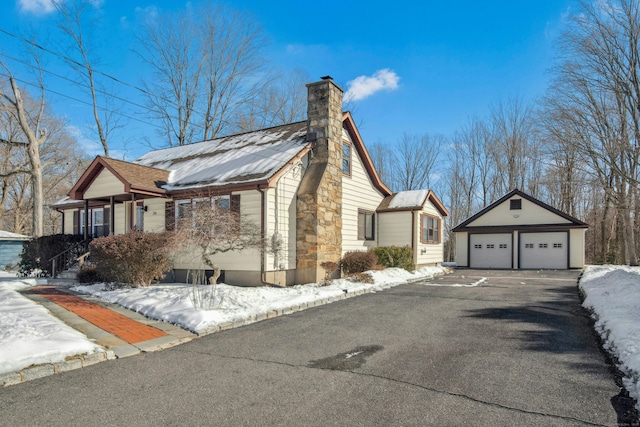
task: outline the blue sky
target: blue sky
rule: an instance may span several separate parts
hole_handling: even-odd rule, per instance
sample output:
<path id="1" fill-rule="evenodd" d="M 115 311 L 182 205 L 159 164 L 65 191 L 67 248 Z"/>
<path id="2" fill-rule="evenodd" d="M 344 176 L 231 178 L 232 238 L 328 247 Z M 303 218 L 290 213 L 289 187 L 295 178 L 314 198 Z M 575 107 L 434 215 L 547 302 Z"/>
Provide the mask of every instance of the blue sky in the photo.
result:
<path id="1" fill-rule="evenodd" d="M 254 16 L 262 25 L 269 40 L 267 55 L 280 69 L 300 68 L 315 80 L 328 74 L 347 91 L 358 80 L 367 95 L 352 103 L 354 115 L 365 143 L 379 142 L 394 143 L 404 132 L 450 135 L 473 117 L 485 117 L 490 104 L 516 96 L 531 101 L 543 94 L 549 79 L 548 69 L 553 63 L 554 43 L 564 24 L 564 18 L 576 3 L 570 0 L 474 1 L 459 0 L 454 2 L 424 1 L 393 3 L 374 1 L 325 0 L 321 2 L 295 1 L 234 0 L 225 3 Z M 186 7 L 187 2 L 178 0 L 94 0 L 102 8 L 105 20 L 102 29 L 101 62 L 96 68 L 133 85 L 141 85 L 140 62 L 131 50 L 133 30 L 141 16 L 156 10 L 175 10 Z M 36 31 L 40 43 L 53 49 L 57 47 L 47 37 L 53 33 L 54 12 L 49 9 L 49 0 L 5 0 L 0 5 L 0 29 L 26 35 Z M 68 119 L 70 125 L 82 135 L 83 144 L 92 155 L 100 154 L 89 137 L 90 107 L 50 93 L 53 109 Z M 130 120 L 113 148 L 115 156 L 132 160 L 148 150 L 141 138 L 159 139 L 153 128 Z M 20 46 L 16 39 L 0 33 L 0 57 L 19 75 L 20 66 L 8 57 L 20 56 Z M 49 76 L 51 86 L 72 97 L 87 98 L 77 88 Z M 126 98 L 143 102 L 131 88 L 115 85 L 116 91 Z M 137 118 L 134 106 L 128 112 Z M 65 73 L 53 63 L 49 67 Z"/>

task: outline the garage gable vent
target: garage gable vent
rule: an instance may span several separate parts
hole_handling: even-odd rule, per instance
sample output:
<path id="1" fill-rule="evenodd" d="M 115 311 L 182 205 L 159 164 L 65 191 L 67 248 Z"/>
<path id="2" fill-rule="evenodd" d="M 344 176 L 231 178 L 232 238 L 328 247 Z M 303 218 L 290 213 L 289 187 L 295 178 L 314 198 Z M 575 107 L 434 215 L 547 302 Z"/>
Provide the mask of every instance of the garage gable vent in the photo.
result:
<path id="1" fill-rule="evenodd" d="M 521 210 L 522 208 L 522 199 L 511 199 L 510 202 L 510 210 Z"/>

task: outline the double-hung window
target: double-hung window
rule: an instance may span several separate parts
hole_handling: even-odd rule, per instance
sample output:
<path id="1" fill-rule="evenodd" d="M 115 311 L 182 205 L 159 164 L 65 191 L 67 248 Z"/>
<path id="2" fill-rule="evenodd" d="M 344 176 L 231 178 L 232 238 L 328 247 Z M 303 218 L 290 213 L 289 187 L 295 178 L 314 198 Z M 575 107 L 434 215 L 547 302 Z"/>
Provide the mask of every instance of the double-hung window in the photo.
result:
<path id="1" fill-rule="evenodd" d="M 375 216 L 374 212 L 363 210 L 358 210 L 358 240 L 374 240 L 375 238 L 374 229 L 375 231 Z"/>
<path id="2" fill-rule="evenodd" d="M 176 229 L 180 229 L 184 227 L 192 227 L 192 200 L 179 200 L 175 202 L 175 225 Z"/>
<path id="3" fill-rule="evenodd" d="M 230 215 L 231 209 L 231 199 L 228 194 L 223 196 L 218 196 L 185 200 L 179 200 L 175 202 L 175 218 L 176 228 L 190 227 L 200 233 L 211 233 L 215 235 L 224 235 L 232 229 L 234 220 Z"/>
<path id="4" fill-rule="evenodd" d="M 441 222 L 440 218 L 424 214 L 421 217 L 421 235 L 420 233 L 422 243 L 440 243 L 441 235 Z"/>

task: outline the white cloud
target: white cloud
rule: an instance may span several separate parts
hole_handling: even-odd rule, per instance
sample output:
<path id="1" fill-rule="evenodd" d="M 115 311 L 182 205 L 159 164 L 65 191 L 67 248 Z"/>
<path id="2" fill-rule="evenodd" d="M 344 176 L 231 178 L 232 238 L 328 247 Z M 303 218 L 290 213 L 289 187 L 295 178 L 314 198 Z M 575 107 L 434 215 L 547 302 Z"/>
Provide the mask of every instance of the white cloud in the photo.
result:
<path id="1" fill-rule="evenodd" d="M 134 11 L 138 20 L 144 23 L 152 23 L 158 19 L 159 12 L 156 6 L 148 6 L 146 7 L 136 7 Z"/>
<path id="2" fill-rule="evenodd" d="M 356 101 L 364 99 L 372 95 L 381 90 L 393 90 L 397 89 L 400 78 L 392 69 L 382 69 L 377 71 L 371 76 L 360 76 L 348 82 L 347 83 L 348 90 L 345 94 L 345 99 L 348 101 Z"/>
<path id="3" fill-rule="evenodd" d="M 18 0 L 18 5 L 21 12 L 39 14 L 39 15 L 54 12 L 55 8 L 51 0 Z"/>

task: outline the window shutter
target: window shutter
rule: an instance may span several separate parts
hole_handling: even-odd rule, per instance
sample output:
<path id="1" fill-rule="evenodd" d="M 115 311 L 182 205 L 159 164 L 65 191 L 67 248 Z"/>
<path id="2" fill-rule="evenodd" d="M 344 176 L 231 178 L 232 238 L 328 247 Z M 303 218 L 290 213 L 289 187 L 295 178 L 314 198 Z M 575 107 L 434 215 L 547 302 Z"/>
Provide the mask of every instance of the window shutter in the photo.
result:
<path id="1" fill-rule="evenodd" d="M 79 218 L 80 212 L 79 210 L 75 210 L 74 212 L 73 210 L 73 227 L 72 234 L 79 235 L 80 233 L 79 226 L 80 220 Z"/>
<path id="2" fill-rule="evenodd" d="M 111 228 L 110 220 L 111 216 L 110 215 L 110 208 L 104 208 L 103 211 L 103 236 L 108 236 L 110 233 L 110 226 Z"/>
<path id="3" fill-rule="evenodd" d="M 166 231 L 171 231 L 175 229 L 175 203 L 174 201 L 170 201 L 166 203 L 165 214 L 165 227 Z"/>
<path id="4" fill-rule="evenodd" d="M 236 214 L 240 214 L 240 195 L 231 195 L 230 198 L 230 209 L 232 213 Z"/>

